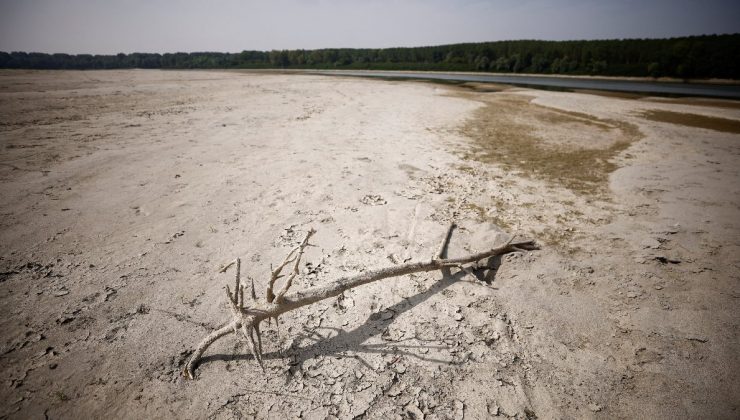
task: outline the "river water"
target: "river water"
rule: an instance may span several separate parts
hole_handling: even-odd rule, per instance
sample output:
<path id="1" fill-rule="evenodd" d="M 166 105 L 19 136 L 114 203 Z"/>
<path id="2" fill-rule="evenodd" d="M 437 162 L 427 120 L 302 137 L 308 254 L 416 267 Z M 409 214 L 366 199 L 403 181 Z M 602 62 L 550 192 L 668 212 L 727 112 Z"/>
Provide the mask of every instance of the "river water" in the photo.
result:
<path id="1" fill-rule="evenodd" d="M 374 71 L 334 70 L 317 70 L 309 73 L 320 74 L 405 79 L 438 80 L 468 82 L 483 82 L 496 83 L 536 88 L 545 88 L 569 90 L 596 90 L 672 96 L 694 96 L 719 98 L 740 99 L 740 85 L 665 82 L 620 80 L 589 78 L 538 76 L 480 74 L 462 73 L 420 72 Z"/>

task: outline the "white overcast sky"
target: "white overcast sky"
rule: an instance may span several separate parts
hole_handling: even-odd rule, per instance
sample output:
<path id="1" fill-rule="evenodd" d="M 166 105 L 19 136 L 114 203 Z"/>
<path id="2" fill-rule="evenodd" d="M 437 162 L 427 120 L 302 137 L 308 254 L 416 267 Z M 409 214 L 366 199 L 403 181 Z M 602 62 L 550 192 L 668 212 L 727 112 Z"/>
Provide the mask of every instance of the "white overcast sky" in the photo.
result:
<path id="1" fill-rule="evenodd" d="M 250 50 L 415 46 L 517 39 L 542 39 L 549 40 L 659 37 L 740 32 L 740 0 L 458 0 L 275 0 L 271 1 L 231 0 L 0 0 L 0 51 L 22 51 L 107 54 L 138 52 L 214 51 L 231 52 Z"/>

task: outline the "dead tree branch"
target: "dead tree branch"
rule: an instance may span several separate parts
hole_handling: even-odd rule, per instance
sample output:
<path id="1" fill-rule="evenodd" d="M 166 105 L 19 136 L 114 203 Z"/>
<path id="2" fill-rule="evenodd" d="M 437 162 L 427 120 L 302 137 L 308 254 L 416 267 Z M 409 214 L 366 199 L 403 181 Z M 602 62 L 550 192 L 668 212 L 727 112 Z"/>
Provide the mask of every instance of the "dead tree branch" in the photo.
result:
<path id="1" fill-rule="evenodd" d="M 277 322 L 279 316 L 289 311 L 337 296 L 350 289 L 369 283 L 388 278 L 455 267 L 468 271 L 464 265 L 511 252 L 536 249 L 536 243 L 531 240 L 514 241 L 514 236 L 507 243 L 489 250 L 458 258 L 442 258 L 455 225 L 451 224 L 448 228 L 435 255 L 429 260 L 407 263 L 364 272 L 355 276 L 343 277 L 331 283 L 286 295 L 299 271 L 300 260 L 315 230 L 311 229 L 301 243 L 288 253 L 285 259 L 271 274 L 267 289 L 266 300 L 262 302 L 256 299 L 253 280 L 251 284 L 250 305 L 244 305 L 244 287 L 240 274 L 241 262 L 239 258 L 235 259 L 236 269 L 234 289 L 233 293 L 227 285 L 226 290 L 229 305 L 232 315 L 232 320 L 224 326 L 212 332 L 197 345 L 183 373 L 190 379 L 194 379 L 194 370 L 200 359 L 209 346 L 219 339 L 231 333 L 241 334 L 249 344 L 256 361 L 263 370 L 260 322 L 274 318 Z M 278 279 L 282 277 L 282 269 L 293 263 L 292 270 L 281 289 L 276 294 L 272 291 Z M 232 263 L 222 269 L 225 271 Z"/>

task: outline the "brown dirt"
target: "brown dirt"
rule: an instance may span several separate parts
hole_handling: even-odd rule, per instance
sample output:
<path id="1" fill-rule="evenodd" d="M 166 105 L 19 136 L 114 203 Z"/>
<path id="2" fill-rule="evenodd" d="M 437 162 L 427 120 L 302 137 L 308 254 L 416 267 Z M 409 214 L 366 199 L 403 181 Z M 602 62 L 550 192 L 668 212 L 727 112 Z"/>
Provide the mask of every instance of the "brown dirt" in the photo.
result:
<path id="1" fill-rule="evenodd" d="M 643 100 L 656 103 L 664 103 L 682 105 L 699 106 L 719 108 L 736 109 L 734 110 L 740 109 L 740 100 L 733 100 L 717 99 L 693 97 L 678 98 L 648 97 Z"/>
<path id="2" fill-rule="evenodd" d="M 667 111 L 663 110 L 650 110 L 642 113 L 643 117 L 653 121 L 682 125 L 690 127 L 700 128 L 730 133 L 740 134 L 740 121 L 731 119 L 714 117 L 688 113 Z"/>

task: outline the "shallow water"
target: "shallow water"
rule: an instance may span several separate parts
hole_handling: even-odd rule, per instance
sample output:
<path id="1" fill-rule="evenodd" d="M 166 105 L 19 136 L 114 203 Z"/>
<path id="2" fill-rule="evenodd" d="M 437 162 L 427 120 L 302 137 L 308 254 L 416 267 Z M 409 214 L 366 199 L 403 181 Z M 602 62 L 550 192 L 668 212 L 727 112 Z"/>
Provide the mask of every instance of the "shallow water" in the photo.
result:
<path id="1" fill-rule="evenodd" d="M 427 72 L 360 71 L 339 70 L 311 72 L 318 74 L 334 74 L 352 76 L 411 79 L 498 83 L 536 88 L 554 88 L 568 90 L 574 89 L 626 92 L 671 96 L 692 96 L 740 99 L 740 85 L 724 85 L 689 83 L 597 79 L 589 78 L 570 78 L 543 76 L 504 75 L 474 74 Z"/>

